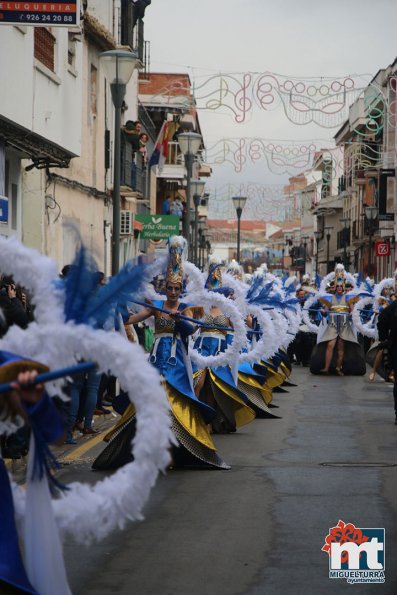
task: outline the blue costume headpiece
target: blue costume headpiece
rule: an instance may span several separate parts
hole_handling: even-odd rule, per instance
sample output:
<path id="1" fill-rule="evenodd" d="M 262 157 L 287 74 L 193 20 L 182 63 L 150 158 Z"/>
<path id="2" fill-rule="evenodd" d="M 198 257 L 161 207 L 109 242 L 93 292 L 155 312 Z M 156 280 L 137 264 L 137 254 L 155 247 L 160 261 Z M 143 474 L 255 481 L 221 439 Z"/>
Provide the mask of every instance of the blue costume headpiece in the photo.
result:
<path id="1" fill-rule="evenodd" d="M 222 263 L 217 259 L 212 259 L 209 264 L 208 276 L 205 284 L 205 288 L 210 290 L 222 288 L 222 270 L 221 272 Z"/>
<path id="2" fill-rule="evenodd" d="M 183 261 L 185 257 L 187 249 L 187 244 L 186 239 L 181 236 L 171 236 L 168 241 L 169 259 L 166 277 L 168 282 L 183 284 Z"/>

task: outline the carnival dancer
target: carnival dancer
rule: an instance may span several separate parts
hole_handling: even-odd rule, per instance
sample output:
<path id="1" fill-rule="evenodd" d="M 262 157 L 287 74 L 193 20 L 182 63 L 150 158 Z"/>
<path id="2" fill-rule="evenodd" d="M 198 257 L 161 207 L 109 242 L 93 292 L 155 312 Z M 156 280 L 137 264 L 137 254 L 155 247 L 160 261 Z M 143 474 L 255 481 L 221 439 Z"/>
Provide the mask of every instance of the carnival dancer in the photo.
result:
<path id="1" fill-rule="evenodd" d="M 154 300 L 150 307 L 146 307 L 138 313 L 131 315 L 125 324 L 134 324 L 145 320 L 153 316 L 155 324 L 155 341 L 149 359 L 150 363 L 159 371 L 163 379 L 168 401 L 171 409 L 172 430 L 178 441 L 178 448 L 173 449 L 173 467 L 211 467 L 225 469 L 230 468 L 218 455 L 207 427 L 215 415 L 215 410 L 209 405 L 201 401 L 196 397 L 193 387 L 193 373 L 187 350 L 188 337 L 196 331 L 194 325 L 181 319 L 179 315 L 194 317 L 196 310 L 179 300 L 183 289 L 183 260 L 186 249 L 186 240 L 179 236 L 174 236 L 169 239 L 169 259 L 166 277 L 166 300 Z M 111 434 L 111 439 L 107 448 L 94 463 L 93 467 L 97 469 L 114 468 L 125 462 L 124 454 L 129 457 L 131 453 L 125 447 L 130 441 L 135 429 L 134 409 L 131 405 L 123 416 L 118 427 Z"/>
<path id="2" fill-rule="evenodd" d="M 311 353 L 316 343 L 316 335 L 310 331 L 304 319 L 302 319 L 297 333 L 293 341 L 290 345 L 287 354 L 295 356 L 295 363 L 304 367 L 309 365 Z M 296 290 L 296 297 L 302 310 L 305 306 L 305 303 L 313 293 L 305 290 L 303 286 Z"/>
<path id="3" fill-rule="evenodd" d="M 212 430 L 217 433 L 235 432 L 237 428 L 250 422 L 255 418 L 255 412 L 249 405 L 249 399 L 237 386 L 232 374 L 232 361 L 230 365 L 204 368 L 194 367 L 195 389 L 196 395 L 203 401 L 216 409 L 216 416 L 211 423 Z M 201 321 L 209 326 L 202 326 L 199 336 L 196 340 L 194 347 L 204 356 L 213 356 L 225 351 L 228 347 L 227 328 L 232 328 L 232 322 L 218 306 L 213 306 Z M 230 288 L 222 287 L 222 263 L 213 258 L 209 265 L 209 271 L 205 286 L 210 291 L 220 291 L 227 297 L 232 297 L 234 291 Z M 224 327 L 225 330 L 219 330 L 213 327 Z M 234 340 L 231 335 L 230 341 Z"/>
<path id="4" fill-rule="evenodd" d="M 34 516 L 38 516 L 37 493 L 45 506 L 49 498 L 48 486 L 40 476 L 44 471 L 43 459 L 46 451 L 46 443 L 62 443 L 65 432 L 63 421 L 41 384 L 31 385 L 38 373 L 48 370 L 46 366 L 11 353 L 0 350 L 0 383 L 11 383 L 12 390 L 0 395 L 0 433 L 10 434 L 12 426 L 19 427 L 25 423 L 31 428 L 32 434 L 27 477 L 30 509 L 30 514 L 25 519 L 25 530 L 23 539 L 25 564 L 22 560 L 19 545 L 19 536 L 15 520 L 15 514 L 12 491 L 9 477 L 3 460 L 0 455 L 0 593 L 4 594 L 20 592 L 44 595 L 55 593 L 62 595 L 70 595 L 63 559 L 61 542 L 50 511 L 46 510 L 46 527 L 36 523 Z M 33 550 L 36 546 L 40 552 L 40 556 L 34 555 Z M 44 483 L 44 493 L 39 486 Z"/>
<path id="5" fill-rule="evenodd" d="M 265 305 L 262 300 L 263 294 L 260 290 L 261 280 L 257 275 L 249 288 L 241 282 L 241 268 L 232 261 L 224 277 L 226 284 L 231 286 L 235 291 L 234 295 L 239 311 L 246 313 L 245 322 L 247 329 L 247 341 L 238 358 L 232 365 L 232 374 L 238 388 L 247 396 L 250 405 L 259 418 L 278 417 L 269 409 L 276 406 L 271 404 L 273 392 L 267 382 L 268 369 L 264 366 L 260 366 L 260 370 L 254 368 L 265 355 L 271 356 L 277 351 L 280 343 L 269 313 L 262 309 Z M 233 339 L 234 332 L 228 331 L 227 340 L 228 345 Z"/>
<path id="6" fill-rule="evenodd" d="M 356 332 L 352 322 L 350 314 L 354 304 L 358 299 L 358 295 L 345 292 L 345 271 L 343 265 L 337 265 L 335 271 L 334 294 L 320 294 L 318 300 L 322 306 L 321 314 L 328 319 L 322 333 L 318 333 L 316 345 L 312 353 L 310 364 L 310 371 L 314 374 L 329 374 L 332 368 L 338 376 L 342 376 L 346 374 L 357 375 L 365 374 L 365 363 L 363 350 L 357 339 Z"/>

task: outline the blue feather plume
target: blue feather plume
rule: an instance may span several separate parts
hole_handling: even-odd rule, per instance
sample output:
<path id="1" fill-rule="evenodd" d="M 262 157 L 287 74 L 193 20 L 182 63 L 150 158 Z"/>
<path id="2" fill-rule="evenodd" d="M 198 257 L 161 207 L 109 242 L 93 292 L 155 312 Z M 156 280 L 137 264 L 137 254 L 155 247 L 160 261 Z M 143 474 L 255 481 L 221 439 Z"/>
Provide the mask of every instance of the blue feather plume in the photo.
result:
<path id="1" fill-rule="evenodd" d="M 285 289 L 286 294 L 289 295 L 292 293 L 296 293 L 294 292 L 296 291 L 294 283 L 290 282 L 292 283 L 287 287 Z"/>
<path id="2" fill-rule="evenodd" d="M 252 283 L 246 295 L 246 300 L 249 301 L 257 292 L 261 286 L 263 281 L 263 277 L 258 276 L 257 277 L 253 279 Z"/>
<path id="3" fill-rule="evenodd" d="M 366 280 L 365 279 L 364 284 L 366 289 L 372 296 L 373 292 L 373 288 L 370 283 Z"/>
<path id="4" fill-rule="evenodd" d="M 136 294 L 142 293 L 144 281 L 147 281 L 148 273 L 148 269 L 151 259 L 139 257 L 138 259 L 131 260 L 127 262 L 117 275 L 111 278 L 107 285 L 101 287 L 87 305 L 84 311 L 84 318 L 87 323 L 98 327 L 102 327 L 108 319 L 116 316 L 116 310 L 125 316 L 127 312 L 126 302 L 131 301 Z"/>
<path id="5" fill-rule="evenodd" d="M 65 300 L 64 305 L 65 321 L 73 320 L 77 323 L 83 322 L 83 314 L 86 304 L 90 299 L 94 293 L 99 280 L 94 260 L 88 254 L 86 248 L 82 245 L 79 249 L 66 277 L 64 281 Z"/>
<path id="6" fill-rule="evenodd" d="M 316 288 L 319 289 L 321 285 L 322 279 L 322 277 L 317 273 L 316 272 L 315 282 Z"/>
<path id="7" fill-rule="evenodd" d="M 269 298 L 270 293 L 273 287 L 273 280 L 265 285 L 259 293 L 258 295 L 247 300 L 249 304 L 258 305 L 262 305 L 267 304 L 267 302 Z"/>
<path id="8" fill-rule="evenodd" d="M 359 272 L 358 276 L 357 277 L 356 284 L 358 287 L 362 284 L 364 280 L 364 276 L 362 272 Z"/>

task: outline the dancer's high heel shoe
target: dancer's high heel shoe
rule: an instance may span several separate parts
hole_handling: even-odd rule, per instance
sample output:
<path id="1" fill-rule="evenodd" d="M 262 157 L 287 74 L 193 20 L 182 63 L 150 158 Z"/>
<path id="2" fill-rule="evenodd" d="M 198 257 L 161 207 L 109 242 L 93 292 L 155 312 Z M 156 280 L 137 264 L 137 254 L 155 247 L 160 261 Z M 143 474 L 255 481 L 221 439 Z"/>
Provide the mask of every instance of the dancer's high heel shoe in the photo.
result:
<path id="1" fill-rule="evenodd" d="M 375 378 L 375 373 L 376 372 L 372 371 L 368 374 L 368 378 L 370 382 L 373 382 Z"/>

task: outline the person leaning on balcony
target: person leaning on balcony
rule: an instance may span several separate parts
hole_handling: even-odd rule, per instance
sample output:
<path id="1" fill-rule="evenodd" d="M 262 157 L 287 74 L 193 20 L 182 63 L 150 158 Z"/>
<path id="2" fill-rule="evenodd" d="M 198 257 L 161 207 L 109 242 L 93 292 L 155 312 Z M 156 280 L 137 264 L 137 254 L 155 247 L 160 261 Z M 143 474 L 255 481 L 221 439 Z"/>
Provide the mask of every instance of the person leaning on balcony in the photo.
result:
<path id="1" fill-rule="evenodd" d="M 136 190 L 137 176 L 137 171 L 135 159 L 135 155 L 140 149 L 140 137 L 142 130 L 142 124 L 138 121 L 134 121 L 128 120 L 123 128 L 123 131 L 125 140 L 129 142 L 131 146 L 131 186 L 133 190 Z"/>
<path id="2" fill-rule="evenodd" d="M 183 205 L 181 201 L 177 196 L 171 203 L 170 206 L 170 213 L 179 217 L 180 219 L 183 215 Z"/>
<path id="3" fill-rule="evenodd" d="M 148 160 L 147 144 L 149 139 L 148 135 L 145 133 L 141 133 L 139 136 L 139 152 L 142 156 L 144 167 L 146 167 Z"/>

